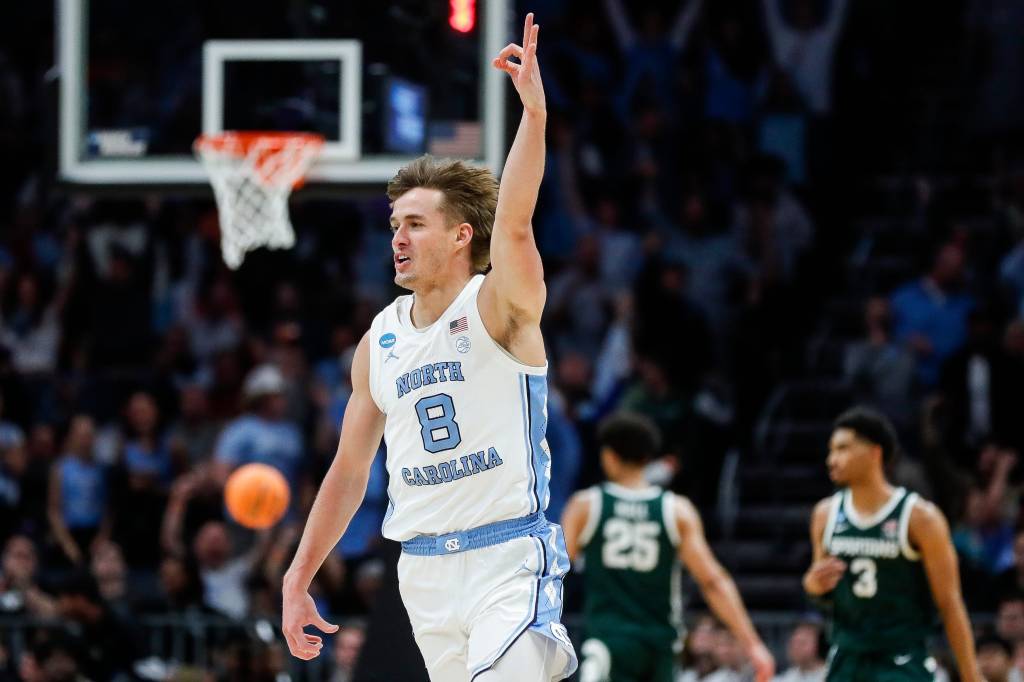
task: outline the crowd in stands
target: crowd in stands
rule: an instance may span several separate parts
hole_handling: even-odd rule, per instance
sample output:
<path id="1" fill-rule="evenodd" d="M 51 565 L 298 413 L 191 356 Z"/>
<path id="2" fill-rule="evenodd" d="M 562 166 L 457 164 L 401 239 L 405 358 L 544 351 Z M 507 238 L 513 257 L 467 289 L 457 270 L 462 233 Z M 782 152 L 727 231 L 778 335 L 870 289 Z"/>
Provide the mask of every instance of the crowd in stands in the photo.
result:
<path id="1" fill-rule="evenodd" d="M 1022 53 L 982 8 L 936 10 L 928 30 L 916 32 L 916 10 L 835 0 L 641 3 L 547 0 L 532 7 L 545 27 L 541 59 L 550 107 L 547 169 L 534 223 L 550 292 L 543 323 L 551 366 L 547 433 L 554 460 L 549 516 L 556 519 L 570 492 L 599 478 L 592 433 L 600 418 L 621 407 L 651 416 L 665 435 L 664 452 L 650 476 L 712 508 L 722 459 L 730 447 L 753 457 L 751 432 L 774 386 L 809 373 L 806 344 L 830 298 L 856 291 L 861 331 L 842 348 L 841 376 L 857 400 L 882 408 L 898 425 L 907 453 L 898 475 L 938 502 L 951 519 L 971 609 L 996 612 L 993 635 L 978 640 L 983 664 L 1018 681 L 1024 668 L 1024 532 L 1021 518 L 1024 360 L 1024 161 L 1021 119 L 1000 117 L 992 98 L 1021 98 L 1023 89 L 996 87 L 1024 69 Z M 292 251 L 252 253 L 238 272 L 221 263 L 213 201 L 165 193 L 138 199 L 55 184 L 51 157 L 57 110 L 49 88 L 53 17 L 22 7 L 23 36 L 11 21 L 0 32 L 0 326 L 0 618 L 17 615 L 69 624 L 60 634 L 32 640 L 16 661 L 0 641 L 0 680 L 129 679 L 136 663 L 156 654 L 134 625 L 137 617 L 223 616 L 254 628 L 259 653 L 225 637 L 213 664 L 217 680 L 270 680 L 289 668 L 285 651 L 258 628 L 277 621 L 281 580 L 316 489 L 337 447 L 353 349 L 375 313 L 394 296 L 386 200 L 296 200 L 291 211 L 299 242 Z M 989 181 L 965 200 L 958 185 L 933 181 L 924 173 L 896 200 L 872 210 L 892 220 L 891 230 L 862 230 L 852 218 L 873 211 L 855 203 L 873 177 L 913 165 L 917 121 L 907 93 L 879 106 L 885 94 L 936 90 L 925 62 L 950 26 L 958 26 L 948 50 L 977 82 L 977 107 L 959 112 L 978 143 L 975 165 L 944 167 L 945 178 L 983 174 Z M 366 617 L 383 578 L 378 531 L 387 505 L 383 447 L 374 465 L 364 504 L 312 588 L 327 620 Z M 225 517 L 221 488 L 234 467 L 255 460 L 280 468 L 292 489 L 292 507 L 273 531 L 247 532 Z M 691 623 L 681 680 L 727 682 L 738 679 L 745 663 L 727 632 L 708 618 Z M 822 679 L 821 624 L 808 620 L 789 636 L 783 682 Z M 331 680 L 348 681 L 364 635 L 358 620 L 331 643 Z M 851 263 L 874 273 L 878 253 L 902 255 L 911 266 L 867 283 L 847 281 Z M 880 31 L 879 22 L 913 32 L 906 49 Z M 977 63 L 970 50 L 981 42 L 996 52 Z M 903 49 L 923 52 L 908 65 L 899 61 Z M 175 679 L 210 679 L 184 667 Z"/>

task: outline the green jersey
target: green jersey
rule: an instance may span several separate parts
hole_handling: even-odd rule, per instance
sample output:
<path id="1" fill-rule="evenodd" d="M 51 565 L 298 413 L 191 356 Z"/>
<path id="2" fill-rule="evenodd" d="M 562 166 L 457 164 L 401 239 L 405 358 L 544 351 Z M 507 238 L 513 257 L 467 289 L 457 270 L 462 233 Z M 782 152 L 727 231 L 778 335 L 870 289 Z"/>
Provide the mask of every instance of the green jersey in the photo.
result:
<path id="1" fill-rule="evenodd" d="M 580 540 L 584 549 L 585 623 L 589 636 L 608 634 L 638 638 L 658 646 L 672 646 L 677 641 L 681 619 L 680 564 L 677 558 L 678 535 L 673 493 L 658 488 L 629 489 L 610 482 L 587 491 L 590 497 L 590 512 Z"/>
<path id="2" fill-rule="evenodd" d="M 828 554 L 844 560 L 848 567 L 832 594 L 834 606 L 832 641 L 840 650 L 856 652 L 888 652 L 923 644 L 936 623 L 933 600 L 919 554 L 909 544 L 908 529 L 911 513 L 918 496 L 899 487 L 882 509 L 869 518 L 864 518 L 855 510 L 849 488 L 833 495 L 823 539 L 823 547 Z"/>

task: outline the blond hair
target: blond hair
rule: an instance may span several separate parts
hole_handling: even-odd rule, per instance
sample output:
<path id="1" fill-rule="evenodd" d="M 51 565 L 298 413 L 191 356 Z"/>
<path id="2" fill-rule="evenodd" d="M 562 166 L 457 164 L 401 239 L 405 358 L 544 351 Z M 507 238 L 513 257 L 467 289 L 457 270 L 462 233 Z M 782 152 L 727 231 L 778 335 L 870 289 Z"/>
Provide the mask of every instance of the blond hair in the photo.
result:
<path id="1" fill-rule="evenodd" d="M 392 204 L 406 192 L 419 187 L 441 191 L 442 197 L 439 209 L 452 224 L 469 223 L 473 228 L 471 247 L 471 260 L 473 273 L 485 273 L 490 265 L 489 247 L 497 205 L 498 181 L 489 169 L 472 166 L 460 160 L 436 159 L 428 154 L 416 159 L 398 171 L 387 186 L 387 196 Z"/>

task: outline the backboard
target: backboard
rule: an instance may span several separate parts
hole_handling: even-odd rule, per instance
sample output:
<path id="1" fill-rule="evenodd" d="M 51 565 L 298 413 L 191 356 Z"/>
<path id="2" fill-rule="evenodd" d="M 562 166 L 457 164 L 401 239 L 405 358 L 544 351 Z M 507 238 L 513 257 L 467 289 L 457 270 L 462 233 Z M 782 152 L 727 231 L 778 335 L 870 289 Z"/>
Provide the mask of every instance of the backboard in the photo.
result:
<path id="1" fill-rule="evenodd" d="M 74 183 L 109 185 L 183 185 L 209 182 L 191 150 L 196 136 L 230 130 L 288 130 L 321 133 L 328 141 L 309 178 L 314 183 L 360 184 L 387 181 L 402 164 L 422 153 L 467 158 L 498 171 L 504 157 L 504 74 L 489 67 L 490 59 L 510 40 L 508 0 L 406 0 L 351 2 L 296 0 L 286 3 L 254 3 L 241 0 L 158 0 L 142 3 L 125 0 L 60 0 L 61 115 L 60 172 L 63 180 Z"/>

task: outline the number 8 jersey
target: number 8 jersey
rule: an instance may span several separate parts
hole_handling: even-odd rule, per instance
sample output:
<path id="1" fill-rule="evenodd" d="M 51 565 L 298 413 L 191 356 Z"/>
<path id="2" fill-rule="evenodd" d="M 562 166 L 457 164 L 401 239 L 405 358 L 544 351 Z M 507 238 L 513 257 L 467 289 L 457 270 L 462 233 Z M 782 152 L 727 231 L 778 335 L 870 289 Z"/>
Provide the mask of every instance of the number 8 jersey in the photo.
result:
<path id="1" fill-rule="evenodd" d="M 370 395 L 386 417 L 384 436 L 387 452 L 389 506 L 383 524 L 383 536 L 400 542 L 421 534 L 443 534 L 542 511 L 547 507 L 550 455 L 545 437 L 547 414 L 547 367 L 531 367 L 518 362 L 489 336 L 478 313 L 477 297 L 485 276 L 475 275 L 437 321 L 421 330 L 412 325 L 413 295 L 401 296 L 376 316 L 370 328 Z"/>
<path id="2" fill-rule="evenodd" d="M 908 534 L 910 517 L 917 495 L 898 487 L 886 505 L 870 518 L 861 517 L 853 506 L 851 494 L 847 488 L 838 492 L 832 498 L 822 544 L 827 553 L 844 561 L 848 566 L 832 595 L 834 604 L 832 642 L 841 650 L 855 652 L 879 652 L 899 651 L 922 643 L 931 633 L 936 622 L 933 602 L 926 575 L 918 554 L 910 544 Z"/>

